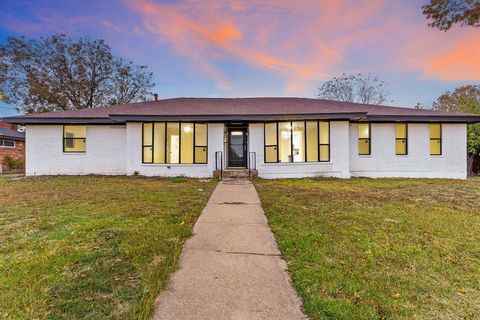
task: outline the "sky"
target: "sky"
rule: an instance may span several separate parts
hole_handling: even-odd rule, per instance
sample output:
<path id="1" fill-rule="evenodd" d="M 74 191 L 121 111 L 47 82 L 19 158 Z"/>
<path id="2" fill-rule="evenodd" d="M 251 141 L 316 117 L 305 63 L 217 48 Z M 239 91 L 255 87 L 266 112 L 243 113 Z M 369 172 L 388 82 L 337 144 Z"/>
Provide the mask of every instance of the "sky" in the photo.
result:
<path id="1" fill-rule="evenodd" d="M 422 1 L 388 0 L 219 0 L 112 0 L 92 1 L 80 0 L 48 1 L 0 0 L 0 45 L 9 35 L 35 38 L 60 33 L 76 38 L 83 36 L 106 39 L 115 55 L 148 67 L 153 72 L 156 85 L 153 91 L 161 98 L 180 97 L 239 97 L 280 96 L 315 97 L 322 83 L 341 74 L 371 73 L 388 83 L 391 105 L 413 107 L 418 103 L 429 104 L 445 91 L 463 85 L 480 83 L 480 28 L 456 27 L 447 32 L 430 28 L 421 12 Z M 0 117 L 17 114 L 13 106 L 0 103 Z"/>

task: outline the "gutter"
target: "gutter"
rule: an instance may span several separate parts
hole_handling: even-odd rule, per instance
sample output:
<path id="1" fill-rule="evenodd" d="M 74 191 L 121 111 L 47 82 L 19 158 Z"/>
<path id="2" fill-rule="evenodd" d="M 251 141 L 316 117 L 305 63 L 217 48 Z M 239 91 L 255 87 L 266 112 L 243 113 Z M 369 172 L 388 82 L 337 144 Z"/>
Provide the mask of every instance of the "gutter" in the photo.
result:
<path id="1" fill-rule="evenodd" d="M 394 122 L 398 121 L 411 122 L 423 122 L 430 121 L 456 123 L 480 123 L 480 115 L 453 115 L 449 116 L 439 115 L 417 116 L 411 115 L 396 115 L 398 116 L 390 115 L 370 115 L 366 117 L 366 121 L 377 122 Z"/>
<path id="2" fill-rule="evenodd" d="M 354 113 L 331 113 L 309 114 L 282 114 L 274 115 L 270 114 L 246 115 L 131 115 L 113 114 L 106 118 L 97 118 L 59 117 L 39 117 L 17 116 L 2 118 L 5 122 L 19 125 L 34 124 L 44 125 L 61 124 L 87 124 L 110 125 L 124 124 L 128 122 L 159 121 L 193 121 L 216 122 L 235 121 L 262 122 L 287 120 L 291 121 L 296 120 L 333 120 L 356 121 L 387 122 L 396 122 L 400 121 L 411 122 L 428 122 L 433 121 L 455 123 L 480 123 L 480 115 L 424 115 L 420 116 L 412 115 L 369 115 L 365 112 L 358 112 Z"/>
<path id="3" fill-rule="evenodd" d="M 77 118 L 69 117 L 71 118 L 61 117 L 53 117 L 49 118 L 43 117 L 33 117 L 21 116 L 19 117 L 7 117 L 3 118 L 3 121 L 9 123 L 20 125 L 33 124 L 120 124 L 112 119 L 106 118 Z"/>
<path id="4" fill-rule="evenodd" d="M 284 114 L 274 115 L 268 114 L 260 115 L 176 115 L 172 116 L 152 115 L 118 115 L 120 114 L 110 115 L 110 119 L 121 122 L 166 121 L 206 121 L 213 122 L 236 121 L 263 122 L 267 121 L 290 120 L 329 119 L 334 120 L 358 120 L 366 118 L 366 113 L 322 113 L 320 114 Z"/>

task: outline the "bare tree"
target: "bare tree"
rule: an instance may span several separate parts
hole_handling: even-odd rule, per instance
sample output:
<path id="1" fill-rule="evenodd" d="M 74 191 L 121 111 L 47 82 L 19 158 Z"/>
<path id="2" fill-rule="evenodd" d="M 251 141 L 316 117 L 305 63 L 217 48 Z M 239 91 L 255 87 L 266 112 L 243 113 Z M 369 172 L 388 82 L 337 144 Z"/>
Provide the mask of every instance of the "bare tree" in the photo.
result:
<path id="1" fill-rule="evenodd" d="M 367 104 L 381 104 L 387 101 L 389 96 L 390 95 L 386 89 L 386 84 L 384 81 L 380 81 L 377 76 L 372 76 L 369 72 L 365 75 L 360 73 L 353 75 L 348 75 L 344 73 L 340 77 L 336 77 L 324 83 L 319 89 L 318 97 L 326 99 L 350 102 L 355 102 Z"/>
<path id="2" fill-rule="evenodd" d="M 462 26 L 480 27 L 480 0 L 430 0 L 429 4 L 422 6 L 423 12 L 427 19 L 432 19 L 428 26 L 445 31 L 449 30 L 453 25 L 458 23 Z"/>
<path id="3" fill-rule="evenodd" d="M 48 38 L 32 39 L 27 39 L 23 37 L 8 37 L 6 43 L 0 46 L 0 91 L 5 102 L 20 106 L 19 110 L 27 113 L 60 110 L 80 109 L 145 100 L 150 90 L 154 85 L 152 81 L 153 74 L 147 71 L 147 67 L 134 64 L 112 55 L 110 47 L 102 40 L 94 40 L 87 38 L 81 38 L 76 41 L 63 35 L 55 35 Z"/>

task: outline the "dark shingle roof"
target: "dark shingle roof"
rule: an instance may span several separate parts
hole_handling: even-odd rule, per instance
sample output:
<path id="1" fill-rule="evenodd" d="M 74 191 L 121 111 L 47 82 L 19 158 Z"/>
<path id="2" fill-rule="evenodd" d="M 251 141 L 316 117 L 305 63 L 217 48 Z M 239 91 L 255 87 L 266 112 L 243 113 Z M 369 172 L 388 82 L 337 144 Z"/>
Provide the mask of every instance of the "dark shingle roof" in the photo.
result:
<path id="1" fill-rule="evenodd" d="M 256 121 L 274 120 L 290 118 L 307 118 L 319 117 L 356 120 L 384 121 L 397 120 L 421 121 L 434 120 L 464 122 L 480 122 L 480 116 L 476 115 L 444 112 L 409 108 L 354 103 L 319 99 L 297 98 L 265 97 L 261 98 L 177 98 L 112 106 L 90 109 L 74 110 L 33 114 L 17 117 L 5 118 L 7 122 L 23 124 L 28 123 L 60 123 L 68 119 L 71 122 L 113 122 L 140 121 L 150 119 L 177 119 L 222 121 L 223 120 L 247 120 Z"/>
<path id="2" fill-rule="evenodd" d="M 0 126 L 0 138 L 7 138 L 15 140 L 25 140 L 25 133 L 5 128 L 1 128 Z"/>

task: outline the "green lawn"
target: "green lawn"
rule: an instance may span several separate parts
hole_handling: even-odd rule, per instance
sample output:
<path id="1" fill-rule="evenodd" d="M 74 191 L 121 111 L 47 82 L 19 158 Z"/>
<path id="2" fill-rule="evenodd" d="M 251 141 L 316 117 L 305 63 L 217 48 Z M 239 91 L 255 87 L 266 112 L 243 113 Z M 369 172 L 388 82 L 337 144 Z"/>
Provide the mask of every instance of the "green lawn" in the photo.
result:
<path id="1" fill-rule="evenodd" d="M 170 273 L 175 270 L 184 240 L 190 236 L 192 227 L 207 201 L 216 183 L 212 181 L 193 180 L 182 178 L 168 179 L 113 177 L 44 177 L 15 181 L 0 176 L 0 319 L 146 319 L 150 316 L 155 298 L 165 285 Z"/>
<path id="2" fill-rule="evenodd" d="M 271 180 L 257 180 L 255 184 L 273 231 L 277 238 L 282 253 L 288 264 L 296 288 L 303 299 L 306 312 L 312 319 L 480 319 L 480 178 L 463 181 L 407 179 L 353 179 L 349 180 L 327 179 Z"/>

